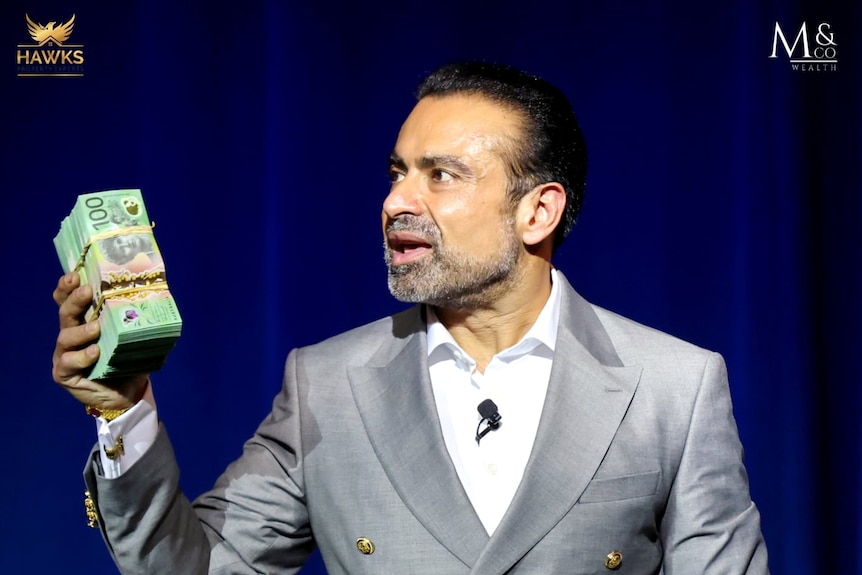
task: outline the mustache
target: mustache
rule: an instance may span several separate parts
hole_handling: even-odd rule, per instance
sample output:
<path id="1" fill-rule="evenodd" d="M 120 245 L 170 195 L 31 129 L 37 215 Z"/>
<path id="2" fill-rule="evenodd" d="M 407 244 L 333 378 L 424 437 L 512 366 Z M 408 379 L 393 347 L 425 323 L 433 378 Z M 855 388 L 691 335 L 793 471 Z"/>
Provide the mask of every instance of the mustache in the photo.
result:
<path id="1" fill-rule="evenodd" d="M 416 234 L 428 240 L 434 244 L 438 243 L 441 237 L 440 231 L 434 222 L 425 217 L 406 214 L 393 219 L 388 222 L 386 228 L 386 232 L 408 232 Z"/>

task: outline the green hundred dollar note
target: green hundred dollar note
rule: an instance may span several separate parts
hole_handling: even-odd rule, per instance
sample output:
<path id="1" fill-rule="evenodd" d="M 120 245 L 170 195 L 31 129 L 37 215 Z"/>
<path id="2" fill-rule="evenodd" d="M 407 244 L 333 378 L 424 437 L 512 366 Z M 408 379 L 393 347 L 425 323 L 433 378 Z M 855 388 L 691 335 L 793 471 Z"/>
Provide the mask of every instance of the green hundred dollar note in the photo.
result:
<path id="1" fill-rule="evenodd" d="M 91 285 L 94 293 L 93 304 L 85 315 L 88 321 L 98 320 L 101 326 L 100 357 L 88 375 L 90 379 L 109 380 L 155 371 L 162 366 L 181 333 L 182 321 L 175 302 L 168 288 L 164 262 L 154 238 L 152 226 L 139 189 L 123 189 L 80 195 L 70 215 L 63 220 L 54 244 L 64 272 L 78 271 L 82 282 Z"/>

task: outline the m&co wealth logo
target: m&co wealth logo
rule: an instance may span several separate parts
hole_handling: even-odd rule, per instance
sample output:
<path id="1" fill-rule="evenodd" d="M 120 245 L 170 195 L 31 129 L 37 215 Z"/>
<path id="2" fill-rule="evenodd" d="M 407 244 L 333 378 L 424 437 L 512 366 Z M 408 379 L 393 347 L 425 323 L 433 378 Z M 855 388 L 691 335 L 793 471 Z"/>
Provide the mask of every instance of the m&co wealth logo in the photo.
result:
<path id="1" fill-rule="evenodd" d="M 50 21 L 44 25 L 33 20 L 28 14 L 24 14 L 28 33 L 34 44 L 17 44 L 17 77 L 82 77 L 84 73 L 84 45 L 68 43 L 73 30 L 75 19 L 74 13 L 67 22 Z"/>
<path id="2" fill-rule="evenodd" d="M 773 59 L 784 58 L 779 56 L 782 49 L 793 71 L 808 72 L 836 72 L 838 67 L 838 46 L 835 35 L 829 22 L 821 22 L 815 25 L 809 26 L 808 22 L 803 21 L 794 37 L 792 31 L 787 35 L 778 22 L 775 23 L 772 41 L 772 49 L 768 58 Z"/>

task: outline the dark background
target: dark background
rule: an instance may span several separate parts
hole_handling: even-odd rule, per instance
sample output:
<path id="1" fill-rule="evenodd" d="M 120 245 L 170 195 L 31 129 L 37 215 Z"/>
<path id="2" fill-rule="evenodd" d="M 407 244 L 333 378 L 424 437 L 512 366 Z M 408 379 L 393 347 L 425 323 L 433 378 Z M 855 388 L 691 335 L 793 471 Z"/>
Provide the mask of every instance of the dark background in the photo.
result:
<path id="1" fill-rule="evenodd" d="M 387 291 L 378 216 L 387 190 L 386 161 L 421 75 L 452 59 L 475 58 L 512 64 L 549 79 L 569 94 L 587 138 L 590 160 L 586 202 L 580 221 L 554 261 L 592 302 L 715 350 L 727 358 L 740 433 L 745 447 L 753 497 L 761 510 L 773 573 L 860 573 L 860 476 L 862 201 L 860 130 L 862 8 L 856 1 L 602 2 L 384 2 L 110 2 L 14 0 L 0 7 L 2 245 L 4 249 L 2 359 L 4 464 L 0 554 L 0 573 L 115 573 L 97 531 L 86 528 L 80 472 L 96 429 L 79 404 L 50 381 L 50 358 L 58 323 L 51 293 L 61 270 L 51 241 L 79 193 L 128 187 L 142 188 L 184 322 L 184 334 L 154 383 L 161 416 L 169 428 L 183 472 L 182 487 L 192 497 L 207 488 L 267 413 L 288 351 L 403 308 Z M 70 42 L 84 44 L 83 78 L 18 78 L 15 63 L 17 43 L 29 43 L 24 13 L 42 23 L 77 18 Z M 770 59 L 776 21 L 792 39 L 806 21 L 813 50 L 818 23 L 830 23 L 839 62 L 835 71 L 794 72 L 782 48 Z M 317 562 L 304 572 L 324 572 Z"/>

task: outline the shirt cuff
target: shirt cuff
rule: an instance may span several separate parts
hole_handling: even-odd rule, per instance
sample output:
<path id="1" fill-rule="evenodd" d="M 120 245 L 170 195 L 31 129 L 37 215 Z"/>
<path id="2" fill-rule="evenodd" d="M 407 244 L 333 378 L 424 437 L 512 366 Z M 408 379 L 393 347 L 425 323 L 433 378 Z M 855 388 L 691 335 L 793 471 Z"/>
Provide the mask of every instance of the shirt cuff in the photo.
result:
<path id="1" fill-rule="evenodd" d="M 119 417 L 110 422 L 101 417 L 97 418 L 97 429 L 100 459 L 104 476 L 110 480 L 119 477 L 134 465 L 154 442 L 158 433 L 158 417 L 151 385 L 148 385 L 143 399 Z"/>

